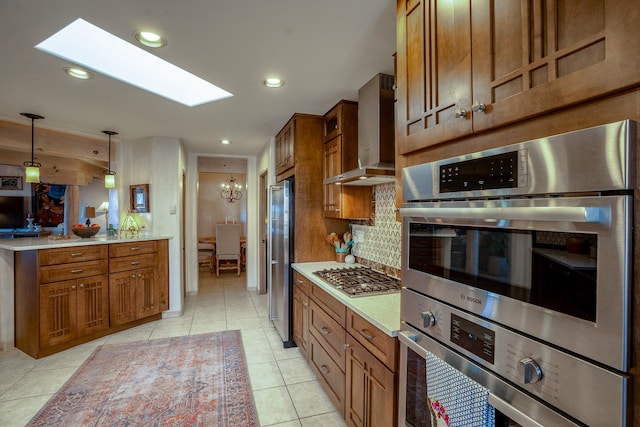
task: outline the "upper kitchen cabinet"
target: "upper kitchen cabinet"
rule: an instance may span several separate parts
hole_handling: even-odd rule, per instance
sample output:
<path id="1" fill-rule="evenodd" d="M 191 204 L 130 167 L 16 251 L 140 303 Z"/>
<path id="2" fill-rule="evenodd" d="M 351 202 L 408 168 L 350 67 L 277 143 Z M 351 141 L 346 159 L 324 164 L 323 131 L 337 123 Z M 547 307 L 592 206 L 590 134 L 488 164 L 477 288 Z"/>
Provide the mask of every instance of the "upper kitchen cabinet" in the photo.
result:
<path id="1" fill-rule="evenodd" d="M 640 56 L 634 52 L 640 40 L 640 8 L 635 7 L 632 0 L 560 0 L 522 1 L 506 0 L 482 1 L 397 0 L 397 104 L 396 113 L 398 154 L 405 154 L 475 132 L 483 131 L 549 112 L 640 84 Z"/>
<path id="2" fill-rule="evenodd" d="M 342 100 L 324 115 L 324 149 L 323 176 L 324 180 L 336 177 L 348 171 L 358 169 L 358 102 Z M 347 219 L 352 218 L 369 218 L 371 214 L 372 198 L 372 191 L 370 187 L 346 186 L 339 183 L 329 183 L 324 185 L 324 217 L 329 218 Z"/>
<path id="3" fill-rule="evenodd" d="M 276 137 L 275 142 L 276 175 L 280 175 L 294 167 L 295 160 L 294 155 L 294 134 L 295 120 L 291 119 L 280 132 Z"/>

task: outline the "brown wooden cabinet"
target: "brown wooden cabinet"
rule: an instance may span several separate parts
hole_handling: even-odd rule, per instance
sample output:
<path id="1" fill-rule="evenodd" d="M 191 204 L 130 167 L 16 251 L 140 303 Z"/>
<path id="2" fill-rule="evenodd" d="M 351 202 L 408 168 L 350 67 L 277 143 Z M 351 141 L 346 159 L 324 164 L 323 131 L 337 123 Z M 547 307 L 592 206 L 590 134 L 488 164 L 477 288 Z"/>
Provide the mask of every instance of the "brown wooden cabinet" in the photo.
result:
<path id="1" fill-rule="evenodd" d="M 104 330 L 109 327 L 108 304 L 108 275 L 103 275 L 51 283 L 41 285 L 39 291 L 39 312 L 40 346 L 44 348 L 71 341 L 77 338 Z"/>
<path id="2" fill-rule="evenodd" d="M 326 393 L 346 421 L 349 426 L 374 426 L 387 427 L 397 425 L 397 388 L 398 340 L 384 333 L 340 301 L 299 273 L 294 271 L 294 295 L 298 294 L 301 302 L 305 297 L 311 298 L 307 321 L 301 312 L 296 313 L 296 304 L 294 299 L 294 336 L 299 346 L 301 342 L 306 342 L 306 351 L 308 355 L 308 362 Z M 300 337 L 305 327 L 309 329 L 308 339 L 304 341 Z"/>
<path id="3" fill-rule="evenodd" d="M 293 339 L 303 357 L 307 360 L 309 359 L 309 319 L 310 305 L 309 290 L 311 283 L 298 272 L 294 272 L 293 305 Z"/>
<path id="4" fill-rule="evenodd" d="M 489 2 L 426 0 L 397 0 L 397 74 L 396 141 L 398 154 L 405 154 L 476 132 L 483 131 L 549 112 L 640 84 L 640 74 L 635 71 L 640 64 L 640 57 L 633 51 L 640 40 L 640 27 L 634 23 L 640 16 L 630 0 L 542 1 L 532 8 L 528 2 L 505 0 Z"/>
<path id="5" fill-rule="evenodd" d="M 291 179 L 293 184 L 294 212 L 294 262 L 322 261 L 335 259 L 334 248 L 326 243 L 322 238 L 332 231 L 343 232 L 349 228 L 348 222 L 341 220 L 328 219 L 323 216 L 323 165 L 321 160 L 323 151 L 323 116 L 295 113 L 278 134 L 277 140 L 291 134 L 286 137 L 293 145 L 292 152 L 293 166 L 278 174 L 276 178 L 277 182 L 287 179 Z"/>
<path id="6" fill-rule="evenodd" d="M 116 326 L 161 313 L 162 309 L 161 300 L 162 279 L 160 259 L 161 255 L 159 248 L 160 241 L 147 241 L 143 242 L 114 244 L 110 249 L 109 266 L 110 275 L 109 282 L 110 320 L 112 325 Z"/>
<path id="7" fill-rule="evenodd" d="M 346 375 L 345 420 L 349 426 L 387 427 L 397 425 L 396 374 L 390 370 L 374 356 L 351 335 L 347 333 Z"/>
<path id="8" fill-rule="evenodd" d="M 76 246 L 14 252 L 15 312 L 15 339 L 16 347 L 35 358 L 52 354 L 81 343 L 161 317 L 161 311 L 168 309 L 168 240 L 120 243 Z"/>
<path id="9" fill-rule="evenodd" d="M 295 131 L 295 120 L 290 120 L 280 132 L 276 135 L 275 144 L 276 175 L 280 175 L 294 167 L 295 163 L 295 159 L 294 155 L 295 145 L 294 133 Z"/>
<path id="10" fill-rule="evenodd" d="M 358 106 L 356 102 L 342 100 L 324 115 L 324 138 L 323 179 L 332 178 L 350 170 L 358 168 Z M 371 217 L 372 195 L 371 187 L 361 186 L 349 186 L 334 184 L 324 184 L 324 217 L 329 218 L 338 218 L 342 219 L 357 218 L 367 218 Z"/>
<path id="11" fill-rule="evenodd" d="M 18 252 L 14 255 L 15 263 L 16 320 L 15 325 L 16 347 L 35 358 L 65 349 L 84 339 L 107 331 L 109 327 L 108 306 L 107 245 L 47 249 Z"/>

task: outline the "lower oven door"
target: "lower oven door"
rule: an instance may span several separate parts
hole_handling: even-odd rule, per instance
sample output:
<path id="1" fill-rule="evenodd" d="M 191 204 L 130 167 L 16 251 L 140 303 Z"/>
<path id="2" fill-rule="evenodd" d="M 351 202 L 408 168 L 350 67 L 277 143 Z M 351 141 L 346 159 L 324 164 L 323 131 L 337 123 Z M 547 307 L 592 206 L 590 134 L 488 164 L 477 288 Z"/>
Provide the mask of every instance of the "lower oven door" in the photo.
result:
<path id="1" fill-rule="evenodd" d="M 430 353 L 474 382 L 489 390 L 487 402 L 495 411 L 495 423 L 487 426 L 505 427 L 582 426 L 567 417 L 521 391 L 485 369 L 431 338 L 410 327 L 403 325 L 404 330 L 399 333 L 400 349 L 399 410 L 399 427 L 435 427 L 441 425 L 437 423 L 437 408 L 430 403 L 427 380 L 427 359 Z M 450 419 L 451 425 L 458 425 L 455 419 Z M 446 413 L 442 410 L 441 415 Z"/>

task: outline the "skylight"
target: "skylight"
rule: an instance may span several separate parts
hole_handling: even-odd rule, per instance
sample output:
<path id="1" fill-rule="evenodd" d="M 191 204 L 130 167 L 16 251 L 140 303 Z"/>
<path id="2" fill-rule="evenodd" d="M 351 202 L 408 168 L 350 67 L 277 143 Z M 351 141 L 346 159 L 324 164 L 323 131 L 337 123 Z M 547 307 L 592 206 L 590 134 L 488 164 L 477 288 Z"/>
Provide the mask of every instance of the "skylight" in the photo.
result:
<path id="1" fill-rule="evenodd" d="M 100 73 L 190 107 L 208 103 L 232 96 L 234 95 L 138 47 L 119 38 L 80 18 L 34 47 L 38 49 Z"/>

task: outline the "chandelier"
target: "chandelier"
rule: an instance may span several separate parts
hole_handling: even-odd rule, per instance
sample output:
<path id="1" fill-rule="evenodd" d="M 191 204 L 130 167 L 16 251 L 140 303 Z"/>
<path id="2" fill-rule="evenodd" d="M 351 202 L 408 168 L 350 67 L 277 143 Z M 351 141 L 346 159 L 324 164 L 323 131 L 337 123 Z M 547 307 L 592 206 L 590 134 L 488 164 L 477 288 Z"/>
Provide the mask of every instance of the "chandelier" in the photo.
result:
<path id="1" fill-rule="evenodd" d="M 242 195 L 241 191 L 241 186 L 235 178 L 231 175 L 225 182 L 221 184 L 221 194 L 220 192 L 221 197 L 231 203 L 237 200 L 241 199 Z"/>

